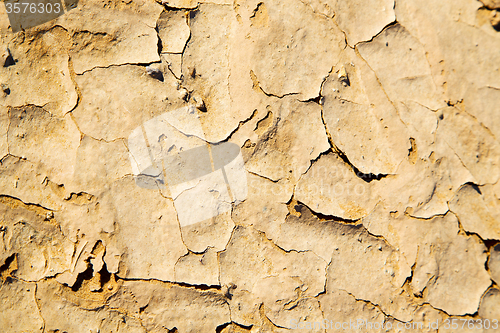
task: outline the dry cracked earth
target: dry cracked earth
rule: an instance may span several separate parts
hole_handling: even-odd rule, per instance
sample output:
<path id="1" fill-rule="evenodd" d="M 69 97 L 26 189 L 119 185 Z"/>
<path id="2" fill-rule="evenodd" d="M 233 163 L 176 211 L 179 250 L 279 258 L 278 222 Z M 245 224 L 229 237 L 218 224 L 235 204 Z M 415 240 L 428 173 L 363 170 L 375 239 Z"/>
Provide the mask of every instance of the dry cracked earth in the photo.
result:
<path id="1" fill-rule="evenodd" d="M 499 0 L 212 0 L 85 0 L 57 19 L 13 33 L 4 6 L 0 6 L 0 86 L 0 332 L 8 333 L 150 333 L 334 332 L 491 332 L 497 330 L 500 313 L 500 4 Z M 179 108 L 198 118 L 205 136 L 185 135 L 204 144 L 236 143 L 244 163 L 243 176 L 232 178 L 232 190 L 242 188 L 243 198 L 226 200 L 211 217 L 195 223 L 181 223 L 181 214 L 196 214 L 205 203 L 180 206 L 178 199 L 198 185 L 175 192 L 164 186 L 140 187 L 129 136 L 148 122 Z M 179 118 L 177 128 L 189 127 L 186 119 Z M 220 198 L 222 191 L 214 186 L 209 193 Z M 353 328 L 352 321 L 367 323 Z"/>

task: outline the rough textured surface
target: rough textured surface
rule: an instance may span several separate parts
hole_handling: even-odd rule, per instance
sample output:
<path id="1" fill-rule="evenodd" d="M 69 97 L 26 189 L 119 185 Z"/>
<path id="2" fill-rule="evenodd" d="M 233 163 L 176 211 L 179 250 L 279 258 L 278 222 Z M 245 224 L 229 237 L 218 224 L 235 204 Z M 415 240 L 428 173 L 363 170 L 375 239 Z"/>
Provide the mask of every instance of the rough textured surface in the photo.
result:
<path id="1" fill-rule="evenodd" d="M 4 4 L 0 5 L 0 333 L 115 333 L 422 332 L 489 332 L 498 330 L 500 293 L 500 1 L 496 0 L 235 0 L 80 0 L 76 7 L 52 21 L 13 33 Z M 490 323 L 489 329 L 478 329 L 479 320 Z M 447 328 L 455 319 L 460 328 Z"/>

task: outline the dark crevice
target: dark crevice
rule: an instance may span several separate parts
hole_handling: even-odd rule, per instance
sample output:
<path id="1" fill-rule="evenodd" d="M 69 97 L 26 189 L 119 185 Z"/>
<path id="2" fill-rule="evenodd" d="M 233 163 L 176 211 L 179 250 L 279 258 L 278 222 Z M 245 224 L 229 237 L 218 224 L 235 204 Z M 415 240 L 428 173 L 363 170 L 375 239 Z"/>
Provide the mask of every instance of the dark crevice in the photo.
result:
<path id="1" fill-rule="evenodd" d="M 296 203 L 293 208 L 297 212 L 301 214 L 303 213 L 305 209 L 309 211 L 311 214 L 317 218 L 322 221 L 332 221 L 351 224 L 357 224 L 359 221 L 359 219 L 356 220 L 346 219 L 337 216 L 331 215 L 325 215 L 314 211 L 309 207 L 303 203 L 299 201 L 297 201 L 297 205 Z"/>
<path id="2" fill-rule="evenodd" d="M 96 69 L 108 69 L 117 67 L 132 66 L 137 66 L 146 67 L 152 64 L 150 63 L 122 63 L 118 64 L 113 64 L 106 66 L 96 66 L 86 70 L 80 73 L 74 73 L 78 76 L 81 76 Z M 161 61 L 162 60 L 154 62 L 152 63 L 160 63 Z"/>
<path id="3" fill-rule="evenodd" d="M 169 6 L 168 4 L 163 4 L 162 2 L 162 4 L 166 11 L 185 11 L 191 9 L 193 8 L 182 8 Z"/>
<path id="4" fill-rule="evenodd" d="M 2 91 L 3 91 L 5 95 L 10 95 L 11 91 L 9 87 L 7 85 L 3 84 L 1 84 Z"/>
<path id="5" fill-rule="evenodd" d="M 230 300 L 231 300 L 233 296 L 232 291 L 233 290 L 237 288 L 237 286 L 235 284 L 231 283 L 229 283 L 225 292 L 224 293 L 224 297 L 225 297 Z"/>
<path id="6" fill-rule="evenodd" d="M 158 40 L 157 47 L 158 53 L 161 57 L 162 49 L 163 51 L 162 41 L 159 36 L 159 32 L 158 25 L 156 25 L 155 30 L 157 32 Z"/>
<path id="7" fill-rule="evenodd" d="M 251 331 L 251 330 L 253 327 L 253 325 L 243 325 L 232 321 L 220 325 L 216 327 L 216 333 L 220 333 L 221 332 L 226 328 L 230 326 L 234 327 L 239 328 L 238 332 L 241 330 L 247 331 Z M 233 332 L 233 330 L 229 330 L 232 332 Z"/>
<path id="8" fill-rule="evenodd" d="M 314 98 L 312 98 L 304 101 L 300 101 L 306 103 L 313 102 L 318 104 L 321 105 L 322 96 L 318 96 Z"/>
<path id="9" fill-rule="evenodd" d="M 468 185 L 472 187 L 478 194 L 482 195 L 482 193 L 478 185 L 472 182 L 468 182 L 461 186 L 462 187 L 466 186 Z"/>
<path id="10" fill-rule="evenodd" d="M 450 209 L 447 213 L 449 212 L 454 215 L 457 218 L 459 230 L 459 234 L 461 232 L 467 236 L 469 237 L 474 236 L 478 237 L 479 240 L 490 250 L 492 245 L 493 247 L 495 244 L 500 242 L 498 239 L 484 238 L 478 233 L 473 231 L 466 230 L 463 225 L 461 221 L 461 219 L 457 214 L 457 213 L 451 210 Z M 443 216 L 447 214 L 443 215 L 439 214 L 434 216 Z"/>
<path id="11" fill-rule="evenodd" d="M 16 59 L 15 61 L 9 49 L 7 49 L 8 55 L 5 60 L 3 67 L 7 67 L 12 66 L 16 64 Z"/>
<path id="12" fill-rule="evenodd" d="M 310 159 L 310 163 L 309 167 L 304 174 L 304 175 L 312 168 L 315 163 L 319 161 L 322 157 L 327 155 L 331 153 L 336 153 L 335 149 L 334 151 L 331 147 L 325 151 L 321 152 L 317 157 L 311 160 Z"/>
<path id="13" fill-rule="evenodd" d="M 337 152 L 333 150 L 332 147 L 331 147 L 326 150 L 327 151 L 320 152 L 318 156 L 310 161 L 310 164 L 308 168 L 301 176 L 301 177 L 305 175 L 312 169 L 314 164 L 324 156 L 330 154 L 330 153 L 334 153 Z M 293 198 L 293 197 L 291 198 L 287 204 L 289 204 Z M 277 182 L 281 179 L 274 181 L 272 182 Z M 291 170 L 290 173 L 292 172 Z M 266 141 L 265 139 L 264 141 Z M 329 141 L 330 143 L 330 140 Z"/>
<path id="14" fill-rule="evenodd" d="M 455 101 L 449 100 L 445 101 L 448 106 L 453 107 L 457 106 L 462 103 L 463 103 L 463 99 L 459 99 L 461 100 L 457 100 Z M 442 113 L 441 112 L 440 118 L 442 121 L 443 117 Z"/>
<path id="15" fill-rule="evenodd" d="M 256 7 L 253 11 L 252 16 L 251 14 L 250 19 L 255 18 L 256 15 L 259 11 L 261 7 L 262 6 L 264 5 L 265 6 L 263 2 L 259 2 Z"/>
<path id="16" fill-rule="evenodd" d="M 103 263 L 103 267 L 102 268 L 99 272 L 100 276 L 100 280 L 101 286 L 103 286 L 111 280 L 111 273 L 107 270 L 107 266 L 106 263 Z"/>
<path id="17" fill-rule="evenodd" d="M 16 258 L 16 254 L 12 254 L 12 255 L 8 257 L 5 261 L 3 265 L 0 266 L 0 275 L 1 277 L 2 273 L 8 270 L 15 259 Z"/>
<path id="18" fill-rule="evenodd" d="M 248 118 L 241 121 L 239 121 L 238 126 L 230 132 L 230 133 L 225 139 L 218 142 L 216 143 L 218 144 L 226 142 L 230 142 L 229 141 L 234 134 L 244 125 L 253 119 L 254 119 L 257 114 L 257 110 L 256 108 Z"/>
<path id="19" fill-rule="evenodd" d="M 81 192 L 77 193 L 72 192 L 68 197 L 64 198 L 64 200 L 75 204 L 84 204 L 94 202 L 96 199 L 93 195 L 85 192 Z"/>
<path id="20" fill-rule="evenodd" d="M 263 179 L 265 179 L 274 183 L 278 183 L 282 178 L 276 179 L 277 180 L 268 177 L 266 176 L 261 175 L 254 172 L 250 171 L 247 170 L 247 172 L 255 176 L 259 177 Z"/>
<path id="21" fill-rule="evenodd" d="M 191 24 L 190 19 L 191 21 L 191 15 L 192 11 L 198 11 L 198 7 L 194 9 L 190 11 L 189 10 L 189 15 L 186 15 L 186 24 L 188 25 L 189 29 L 189 36 L 184 45 L 183 49 L 181 53 L 181 69 L 180 80 L 183 81 L 184 81 L 184 77 L 182 68 L 184 67 L 184 55 L 189 43 L 191 42 L 192 38 L 191 28 Z"/>
<path id="22" fill-rule="evenodd" d="M 81 287 L 84 281 L 86 280 L 90 280 L 93 276 L 93 269 L 91 265 L 88 265 L 87 269 L 83 272 L 78 275 L 76 281 L 72 287 L 71 288 L 73 292 L 77 292 Z"/>
<path id="23" fill-rule="evenodd" d="M 195 19 L 196 15 L 199 13 L 199 9 L 196 8 L 196 9 L 190 11 L 189 14 L 189 18 L 190 20 Z"/>
<path id="24" fill-rule="evenodd" d="M 181 287 L 189 288 L 202 291 L 208 291 L 221 290 L 221 286 L 219 285 L 209 285 L 203 284 L 197 285 L 185 283 L 184 282 L 166 281 L 156 279 L 136 278 L 129 278 L 121 277 L 117 275 L 115 275 L 115 279 L 117 280 L 128 281 L 157 281 L 170 284 Z"/>
<path id="25" fill-rule="evenodd" d="M 410 146 L 408 154 L 409 160 L 412 164 L 415 164 L 418 158 L 418 148 L 416 142 L 416 141 L 414 138 L 410 137 Z"/>
<path id="26" fill-rule="evenodd" d="M 251 330 L 253 327 L 253 325 L 244 325 L 237 323 L 233 321 L 232 324 L 237 327 L 243 330 L 246 330 L 251 331 Z"/>
<path id="27" fill-rule="evenodd" d="M 299 93 L 294 92 L 290 93 L 286 93 L 282 95 L 276 95 L 272 93 L 269 93 L 263 90 L 263 88 L 259 85 L 260 90 L 267 96 L 270 97 L 274 97 L 280 99 L 282 99 L 287 96 L 299 95 Z"/>
<path id="28" fill-rule="evenodd" d="M 226 323 L 225 323 L 221 325 L 217 326 L 215 332 L 218 333 L 222 332 L 224 328 L 228 327 L 231 323 L 232 322 L 228 322 Z"/>
<path id="29" fill-rule="evenodd" d="M 484 243 L 487 248 L 491 250 L 494 246 L 495 250 L 500 252 L 500 241 L 498 240 L 491 239 L 487 239 L 482 241 L 484 242 Z"/>
<path id="30" fill-rule="evenodd" d="M 413 291 L 411 285 L 415 271 L 417 264 L 417 260 L 415 260 L 415 261 L 411 267 L 411 274 L 406 278 L 404 283 L 403 284 L 403 290 L 405 285 L 408 289 L 416 298 L 423 298 L 423 293 L 426 287 L 424 287 L 424 289 L 416 294 Z"/>
<path id="31" fill-rule="evenodd" d="M 204 284 L 196 285 L 180 282 L 175 282 L 174 284 L 179 286 L 189 288 L 193 288 L 197 290 L 200 290 L 205 291 L 214 289 L 219 290 L 221 290 L 221 286 L 217 285 L 208 285 Z"/>
<path id="32" fill-rule="evenodd" d="M 377 174 L 377 175 L 372 173 L 366 174 L 362 172 L 358 169 L 350 162 L 348 158 L 342 151 L 338 150 L 335 151 L 342 160 L 352 168 L 357 177 L 363 180 L 368 183 L 369 183 L 374 180 L 380 180 L 388 176 L 388 174 Z"/>
<path id="33" fill-rule="evenodd" d="M 372 41 L 383 33 L 388 29 L 392 27 L 393 26 L 398 25 L 399 23 L 396 18 L 396 20 L 388 24 L 380 31 L 378 33 L 368 40 L 364 41 L 361 41 L 355 44 L 352 48 L 356 48 L 357 45 L 367 43 L 373 42 Z M 348 47 L 352 47 L 348 44 L 346 39 L 346 44 L 350 46 Z M 387 42 L 385 46 L 389 46 Z"/>
<path id="34" fill-rule="evenodd" d="M 367 174 L 363 173 L 355 166 L 351 163 L 345 153 L 340 150 L 334 143 L 325 121 L 324 116 L 323 109 L 322 107 L 321 117 L 327 136 L 331 148 L 318 156 L 317 160 L 323 155 L 333 152 L 337 154 L 347 165 L 351 167 L 357 177 L 360 178 L 366 182 L 369 183 L 374 180 L 380 180 L 388 176 L 390 174 L 378 174 L 378 175 L 371 173 Z M 310 169 L 315 161 L 312 161 L 311 165 L 309 169 Z"/>
<path id="35" fill-rule="evenodd" d="M 44 207 L 39 204 L 31 203 L 27 203 L 15 197 L 13 197 L 9 195 L 2 194 L 1 196 L 0 194 L 0 203 L 6 203 L 6 201 L 10 200 L 21 203 L 29 207 L 37 207 L 42 209 L 48 212 L 51 212 L 52 210 L 48 208 Z"/>

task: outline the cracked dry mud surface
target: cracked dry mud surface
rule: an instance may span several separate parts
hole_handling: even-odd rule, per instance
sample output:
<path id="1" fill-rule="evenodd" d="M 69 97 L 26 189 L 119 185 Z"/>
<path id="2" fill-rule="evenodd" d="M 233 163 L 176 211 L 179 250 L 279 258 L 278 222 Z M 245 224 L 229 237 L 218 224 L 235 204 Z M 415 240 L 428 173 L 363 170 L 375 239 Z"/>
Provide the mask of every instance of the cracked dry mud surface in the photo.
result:
<path id="1" fill-rule="evenodd" d="M 82 0 L 76 8 L 51 21 L 13 33 L 4 6 L 0 6 L 0 269 L 0 333 L 171 333 L 358 332 L 491 332 L 499 329 L 500 305 L 500 6 L 499 0 L 233 0 Z M 206 184 L 204 172 L 196 169 L 188 182 L 161 176 L 173 160 L 147 173 L 139 156 L 180 156 L 194 147 L 208 147 L 211 169 L 205 173 L 222 172 L 222 183 Z M 216 200 L 215 213 L 193 221 Z M 199 163 L 205 156 L 200 150 L 185 161 Z M 175 177 L 190 176 L 184 163 Z M 229 159 L 234 161 L 219 167 L 217 158 Z M 187 110 L 183 117 L 174 118 L 175 110 Z M 168 136 L 159 131 L 160 126 L 170 126 Z M 240 148 L 218 154 L 222 147 Z"/>

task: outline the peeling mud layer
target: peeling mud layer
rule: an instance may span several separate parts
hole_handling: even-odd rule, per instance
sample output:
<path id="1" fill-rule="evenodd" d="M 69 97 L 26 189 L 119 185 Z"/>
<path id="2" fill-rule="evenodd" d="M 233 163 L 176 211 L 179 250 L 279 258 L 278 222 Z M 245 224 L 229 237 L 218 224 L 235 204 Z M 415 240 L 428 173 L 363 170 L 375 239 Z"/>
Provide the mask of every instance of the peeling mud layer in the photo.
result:
<path id="1" fill-rule="evenodd" d="M 65 12 L 23 29 L 23 18 L 12 23 L 14 1 L 0 7 L 0 333 L 89 333 L 398 332 L 491 332 L 500 330 L 500 6 L 499 0 L 161 0 L 87 0 L 62 2 Z"/>

